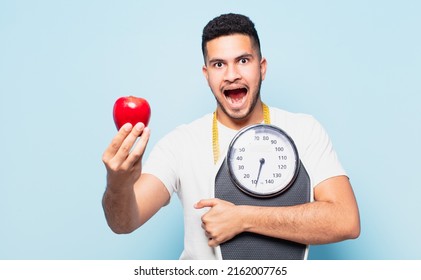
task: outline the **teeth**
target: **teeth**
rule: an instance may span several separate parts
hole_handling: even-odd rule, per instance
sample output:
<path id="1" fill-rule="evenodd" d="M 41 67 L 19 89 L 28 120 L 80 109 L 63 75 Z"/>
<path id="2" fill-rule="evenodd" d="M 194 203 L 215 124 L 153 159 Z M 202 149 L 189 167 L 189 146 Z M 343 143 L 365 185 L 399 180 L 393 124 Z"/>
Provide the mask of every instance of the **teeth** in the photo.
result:
<path id="1" fill-rule="evenodd" d="M 229 103 L 233 105 L 239 105 L 243 103 L 244 101 L 244 96 L 236 97 L 227 96 L 227 98 L 226 98 Z"/>
<path id="2" fill-rule="evenodd" d="M 233 98 L 229 96 L 226 98 L 232 103 L 238 103 L 242 101 L 243 99 L 243 97 L 239 97 Z"/>

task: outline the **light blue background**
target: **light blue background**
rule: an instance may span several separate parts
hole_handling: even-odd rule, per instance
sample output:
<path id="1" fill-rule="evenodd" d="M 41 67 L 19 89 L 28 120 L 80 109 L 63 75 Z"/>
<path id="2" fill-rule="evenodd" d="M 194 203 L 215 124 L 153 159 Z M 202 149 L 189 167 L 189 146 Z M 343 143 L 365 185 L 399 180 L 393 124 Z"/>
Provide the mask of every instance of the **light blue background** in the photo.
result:
<path id="1" fill-rule="evenodd" d="M 360 206 L 362 232 L 359 239 L 335 244 L 311 247 L 310 259 L 420 259 L 421 246 L 420 195 L 421 119 L 419 109 L 421 102 L 421 1 L 170 1 L 21 1 L 3 0 L 0 4 L 0 118 L 1 122 L 0 195 L 0 259 L 177 259 L 182 249 L 183 237 L 181 206 L 176 198 L 146 225 L 131 235 L 114 235 L 107 226 L 102 211 L 101 200 L 105 185 L 105 169 L 101 161 L 102 153 L 116 132 L 112 118 L 112 105 L 120 95 L 138 95 L 148 99 L 152 108 L 150 149 L 154 143 L 173 128 L 214 110 L 215 102 L 201 73 L 202 57 L 200 48 L 202 27 L 213 17 L 225 12 L 239 12 L 248 15 L 255 23 L 261 38 L 263 55 L 268 59 L 268 73 L 262 89 L 263 100 L 269 104 L 292 111 L 312 114 L 325 126 L 350 177 Z"/>

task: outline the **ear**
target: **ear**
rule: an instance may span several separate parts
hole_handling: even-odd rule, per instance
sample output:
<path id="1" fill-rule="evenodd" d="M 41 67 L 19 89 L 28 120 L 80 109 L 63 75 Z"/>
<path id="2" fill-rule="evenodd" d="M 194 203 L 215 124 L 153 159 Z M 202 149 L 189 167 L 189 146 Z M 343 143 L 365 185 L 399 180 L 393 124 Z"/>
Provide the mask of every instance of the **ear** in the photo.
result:
<path id="1" fill-rule="evenodd" d="M 265 78 L 267 67 L 267 61 L 263 56 L 260 62 L 260 68 L 262 80 L 262 82 Z"/>
<path id="2" fill-rule="evenodd" d="M 206 65 L 203 65 L 202 70 L 202 72 L 204 76 L 208 82 L 209 84 L 209 78 L 208 71 Z"/>

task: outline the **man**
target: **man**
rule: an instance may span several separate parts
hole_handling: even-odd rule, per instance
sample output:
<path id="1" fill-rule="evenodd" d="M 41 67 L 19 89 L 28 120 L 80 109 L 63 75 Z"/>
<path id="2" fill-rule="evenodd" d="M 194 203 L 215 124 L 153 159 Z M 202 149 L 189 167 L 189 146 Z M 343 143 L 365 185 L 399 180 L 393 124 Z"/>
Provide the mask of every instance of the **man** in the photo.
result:
<path id="1" fill-rule="evenodd" d="M 261 84 L 265 77 L 267 62 L 261 54 L 259 38 L 252 22 L 245 15 L 227 14 L 218 17 L 209 22 L 204 29 L 202 39 L 202 48 L 205 64 L 202 71 L 217 102 L 216 113 L 206 115 L 190 124 L 180 126 L 159 141 L 151 152 L 146 165 L 142 167 L 142 159 L 151 131 L 140 122 L 134 126 L 127 124 L 122 127 L 104 153 L 103 160 L 107 170 L 107 186 L 103 199 L 104 211 L 109 225 L 115 233 L 130 233 L 142 225 L 170 200 L 171 195 L 176 191 L 184 209 L 185 233 L 185 247 L 180 259 L 217 259 L 221 257 L 219 245 L 245 231 L 306 244 L 322 244 L 357 238 L 360 232 L 360 225 L 358 208 L 349 180 L 337 159 L 336 154 L 328 137 L 319 123 L 310 116 L 290 113 L 273 107 L 269 107 L 271 122 L 285 131 L 293 138 L 302 162 L 310 175 L 313 197 L 311 202 L 295 206 L 281 207 L 264 207 L 237 205 L 214 197 L 215 177 L 230 141 L 241 128 L 253 124 L 261 123 L 264 119 L 264 107 L 260 95 Z"/>

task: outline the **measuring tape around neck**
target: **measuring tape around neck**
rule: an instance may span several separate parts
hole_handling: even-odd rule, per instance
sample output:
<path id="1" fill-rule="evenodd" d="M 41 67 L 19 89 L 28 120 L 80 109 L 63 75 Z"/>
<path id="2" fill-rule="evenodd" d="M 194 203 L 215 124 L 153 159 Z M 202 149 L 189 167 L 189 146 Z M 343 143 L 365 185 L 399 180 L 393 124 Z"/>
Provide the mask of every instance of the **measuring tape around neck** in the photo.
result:
<path id="1" fill-rule="evenodd" d="M 212 146 L 213 150 L 214 164 L 216 164 L 219 158 L 220 151 L 219 146 L 219 136 L 217 122 L 217 115 L 216 110 L 213 114 L 212 133 Z M 266 104 L 262 103 L 263 109 L 264 124 L 270 124 L 270 113 L 269 108 Z"/>

